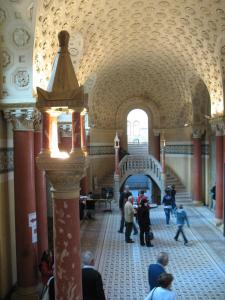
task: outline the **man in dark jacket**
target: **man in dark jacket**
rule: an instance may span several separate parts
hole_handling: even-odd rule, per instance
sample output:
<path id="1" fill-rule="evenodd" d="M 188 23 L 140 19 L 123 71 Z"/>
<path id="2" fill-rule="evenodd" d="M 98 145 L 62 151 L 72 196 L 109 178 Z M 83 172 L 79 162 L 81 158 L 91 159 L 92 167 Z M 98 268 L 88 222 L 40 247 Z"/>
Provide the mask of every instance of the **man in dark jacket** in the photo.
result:
<path id="1" fill-rule="evenodd" d="M 82 260 L 83 264 L 82 271 L 82 278 L 83 296 L 83 300 L 105 300 L 105 296 L 104 292 L 102 279 L 101 275 L 94 267 L 95 262 L 94 259 L 93 253 L 90 251 L 85 251 L 82 255 Z"/>
<path id="2" fill-rule="evenodd" d="M 148 278 L 150 289 L 151 290 L 156 287 L 157 287 L 157 282 L 160 275 L 160 274 L 165 273 L 166 273 L 165 268 L 165 267 L 168 263 L 168 254 L 165 252 L 160 252 L 157 258 L 157 263 L 154 264 L 150 264 L 148 270 Z"/>
<path id="3" fill-rule="evenodd" d="M 170 220 L 170 216 L 172 208 L 172 202 L 171 189 L 172 188 L 168 187 L 165 190 L 165 194 L 163 198 L 163 201 L 162 202 L 164 206 L 164 210 L 166 218 L 166 224 L 169 225 Z"/>
<path id="4" fill-rule="evenodd" d="M 151 242 L 149 235 L 150 229 L 150 224 L 149 211 L 147 199 L 142 199 L 138 208 L 137 214 L 138 218 L 138 221 L 140 229 L 140 242 L 141 246 L 145 246 L 145 243 L 147 247 L 153 247 L 153 244 L 152 246 Z"/>

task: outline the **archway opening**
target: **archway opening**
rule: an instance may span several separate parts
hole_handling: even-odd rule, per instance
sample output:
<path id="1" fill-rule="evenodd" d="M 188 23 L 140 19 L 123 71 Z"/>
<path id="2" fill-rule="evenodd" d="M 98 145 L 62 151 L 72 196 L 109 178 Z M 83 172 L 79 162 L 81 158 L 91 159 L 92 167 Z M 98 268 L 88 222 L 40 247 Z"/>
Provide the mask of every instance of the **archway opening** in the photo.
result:
<path id="1" fill-rule="evenodd" d="M 148 130 L 149 132 L 148 125 L 148 118 L 147 114 L 144 110 L 140 109 L 132 109 L 134 110 L 130 111 L 127 117 L 127 130 L 128 148 L 128 152 L 131 154 L 145 155 L 148 154 L 148 137 L 149 135 Z"/>

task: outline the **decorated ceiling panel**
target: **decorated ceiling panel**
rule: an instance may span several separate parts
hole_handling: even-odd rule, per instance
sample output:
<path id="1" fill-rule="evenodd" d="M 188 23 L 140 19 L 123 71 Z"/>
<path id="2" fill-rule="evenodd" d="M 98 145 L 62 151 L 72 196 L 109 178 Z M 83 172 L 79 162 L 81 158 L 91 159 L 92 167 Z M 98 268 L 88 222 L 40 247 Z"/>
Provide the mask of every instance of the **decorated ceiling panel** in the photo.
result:
<path id="1" fill-rule="evenodd" d="M 84 86 L 89 95 L 90 116 L 97 127 L 102 128 L 116 127 L 115 116 L 120 106 L 125 102 L 140 98 L 149 105 L 154 104 L 160 116 L 158 122 L 155 126 L 168 127 L 174 127 L 193 122 L 193 106 L 200 103 L 200 107 L 205 107 L 205 95 L 207 95 L 207 106 L 210 98 L 212 115 L 223 114 L 223 78 L 225 71 L 224 49 L 225 45 L 223 37 L 225 30 L 225 0 L 168 0 L 164 1 L 146 0 L 42 0 L 33 2 L 37 4 L 34 52 L 34 79 L 33 86 L 46 87 L 49 77 L 54 57 L 58 47 L 57 35 L 60 30 L 65 29 L 69 31 L 71 37 L 70 46 L 71 57 L 74 65 L 79 83 Z M 198 92 L 193 93 L 193 87 L 200 88 Z M 195 119 L 199 119 L 195 112 Z"/>

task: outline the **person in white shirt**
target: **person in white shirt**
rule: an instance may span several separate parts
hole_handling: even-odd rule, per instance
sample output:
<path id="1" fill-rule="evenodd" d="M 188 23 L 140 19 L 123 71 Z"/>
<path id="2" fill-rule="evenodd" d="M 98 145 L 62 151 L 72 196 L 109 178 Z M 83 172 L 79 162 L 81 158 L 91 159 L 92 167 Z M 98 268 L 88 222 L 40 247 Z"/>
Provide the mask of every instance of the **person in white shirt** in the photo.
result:
<path id="1" fill-rule="evenodd" d="M 135 213 L 133 206 L 133 196 L 129 196 L 127 201 L 124 207 L 124 211 L 125 225 L 126 229 L 125 230 L 125 239 L 126 243 L 134 243 L 134 242 L 130 237 L 132 231 L 134 218 L 134 211 Z"/>
<path id="2" fill-rule="evenodd" d="M 174 279 L 172 274 L 166 273 L 162 273 L 159 278 L 158 281 L 158 287 L 156 287 L 153 289 L 151 291 L 144 300 L 176 300 L 176 294 L 171 289 L 171 287 L 173 279 Z"/>

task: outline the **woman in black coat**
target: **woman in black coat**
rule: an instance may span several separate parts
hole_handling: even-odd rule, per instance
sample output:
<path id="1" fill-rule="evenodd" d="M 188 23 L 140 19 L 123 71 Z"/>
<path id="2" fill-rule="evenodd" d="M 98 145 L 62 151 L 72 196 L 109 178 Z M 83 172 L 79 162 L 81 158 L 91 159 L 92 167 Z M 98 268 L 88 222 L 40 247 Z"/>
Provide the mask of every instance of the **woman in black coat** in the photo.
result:
<path id="1" fill-rule="evenodd" d="M 153 247 L 153 245 L 151 243 L 150 236 L 149 238 L 150 226 L 149 209 L 148 204 L 146 199 L 142 199 L 137 213 L 138 221 L 140 229 L 140 242 L 141 246 L 145 246 L 145 243 L 147 247 Z"/>

